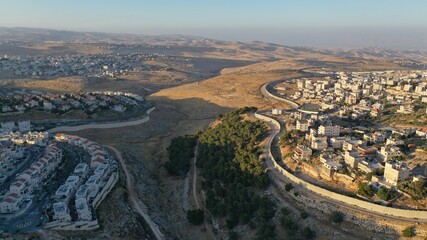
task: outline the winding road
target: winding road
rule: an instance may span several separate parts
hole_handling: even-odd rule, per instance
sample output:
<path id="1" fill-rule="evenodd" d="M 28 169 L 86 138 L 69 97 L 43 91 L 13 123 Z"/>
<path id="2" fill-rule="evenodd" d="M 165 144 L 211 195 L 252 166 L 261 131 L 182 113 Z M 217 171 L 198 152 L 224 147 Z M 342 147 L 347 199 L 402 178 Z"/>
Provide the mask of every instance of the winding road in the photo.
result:
<path id="1" fill-rule="evenodd" d="M 150 217 L 147 213 L 147 209 L 144 203 L 139 199 L 137 194 L 132 180 L 132 176 L 128 169 L 128 168 L 120 152 L 115 148 L 111 146 L 105 146 L 107 147 L 114 152 L 121 165 L 126 177 L 126 186 L 129 197 L 130 203 L 134 210 L 142 216 L 149 226 L 156 238 L 156 239 L 160 240 L 164 239 L 164 235 L 161 232 L 158 226 Z"/>
<path id="2" fill-rule="evenodd" d="M 267 90 L 267 86 L 273 82 L 271 82 L 269 83 L 263 84 L 259 89 L 262 95 L 268 99 L 268 98 L 272 98 L 273 99 L 290 105 L 293 109 L 297 109 L 299 106 L 299 104 L 291 100 L 280 97 L 277 96 L 271 93 Z M 284 80 L 279 80 L 282 81 L 286 81 Z"/>
<path id="3" fill-rule="evenodd" d="M 292 182 L 289 178 L 282 174 L 278 168 L 282 167 L 276 167 L 275 160 L 271 153 L 272 145 L 274 140 L 283 130 L 282 126 L 273 123 L 273 120 L 269 117 L 258 114 L 253 114 L 253 116 L 259 120 L 267 123 L 271 128 L 271 132 L 264 147 L 264 153 L 266 160 L 267 167 L 270 173 L 272 173 L 272 179 L 276 185 L 284 189 L 284 185 L 288 182 Z M 398 216 L 386 215 L 355 205 L 351 205 L 347 203 L 325 196 L 319 194 L 314 192 L 299 184 L 294 184 L 294 187 L 300 192 L 304 193 L 308 196 L 319 201 L 326 201 L 345 208 L 352 210 L 356 212 L 367 214 L 378 217 L 394 220 L 408 222 L 427 222 L 427 219 L 418 219 L 402 217 Z M 285 171 L 284 168 L 280 170 Z"/>

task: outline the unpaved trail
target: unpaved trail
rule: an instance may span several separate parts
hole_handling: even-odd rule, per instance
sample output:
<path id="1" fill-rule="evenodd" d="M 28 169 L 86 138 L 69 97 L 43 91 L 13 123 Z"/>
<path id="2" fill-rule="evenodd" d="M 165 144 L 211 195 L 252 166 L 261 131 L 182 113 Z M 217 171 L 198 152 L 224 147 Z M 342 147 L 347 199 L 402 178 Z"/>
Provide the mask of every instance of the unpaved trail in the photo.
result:
<path id="1" fill-rule="evenodd" d="M 120 152 L 115 148 L 111 146 L 106 146 L 114 152 L 121 165 L 124 172 L 126 176 L 126 186 L 129 197 L 130 202 L 134 210 L 140 214 L 144 219 L 145 220 L 156 237 L 156 239 L 160 240 L 164 239 L 164 235 L 161 232 L 158 226 L 150 217 L 147 213 L 147 209 L 145 205 L 138 197 L 133 184 L 132 177 L 131 173 L 130 173 L 124 160 Z"/>

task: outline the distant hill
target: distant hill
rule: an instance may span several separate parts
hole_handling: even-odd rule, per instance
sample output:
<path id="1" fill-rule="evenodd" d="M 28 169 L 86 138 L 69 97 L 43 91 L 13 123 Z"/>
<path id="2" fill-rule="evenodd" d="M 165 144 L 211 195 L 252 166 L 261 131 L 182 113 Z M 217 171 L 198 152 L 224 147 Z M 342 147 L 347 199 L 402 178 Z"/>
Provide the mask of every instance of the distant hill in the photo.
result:
<path id="1" fill-rule="evenodd" d="M 23 53 L 31 54 L 31 51 L 25 51 L 35 44 L 60 43 L 65 45 L 69 44 L 83 44 L 87 43 L 96 44 L 133 44 L 139 46 L 132 49 L 136 52 L 140 50 L 148 51 L 145 47 L 161 47 L 156 49 L 157 52 L 165 54 L 231 59 L 252 60 L 266 60 L 270 61 L 292 57 L 297 58 L 308 58 L 321 56 L 336 56 L 349 58 L 374 59 L 382 58 L 398 60 L 402 59 L 416 61 L 427 62 L 427 52 L 419 51 L 394 50 L 375 48 L 353 49 L 349 50 L 337 49 L 323 49 L 307 47 L 293 47 L 259 41 L 247 42 L 233 42 L 210 39 L 202 37 L 185 35 L 157 35 L 127 34 L 92 32 L 80 32 L 60 30 L 33 28 L 10 28 L 0 27 L 0 51 L 2 46 L 7 45 L 13 46 Z"/>

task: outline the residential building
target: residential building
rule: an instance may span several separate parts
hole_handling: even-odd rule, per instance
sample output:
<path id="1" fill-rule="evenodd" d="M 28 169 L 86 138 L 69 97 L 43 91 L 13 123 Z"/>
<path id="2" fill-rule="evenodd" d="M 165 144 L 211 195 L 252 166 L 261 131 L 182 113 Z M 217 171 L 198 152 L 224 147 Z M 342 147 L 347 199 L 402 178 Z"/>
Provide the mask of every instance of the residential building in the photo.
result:
<path id="1" fill-rule="evenodd" d="M 294 159 L 301 160 L 309 160 L 311 158 L 312 154 L 312 150 L 310 148 L 301 146 L 297 146 L 294 150 Z"/>
<path id="2" fill-rule="evenodd" d="M 386 162 L 390 160 L 394 157 L 402 155 L 402 153 L 399 148 L 399 147 L 392 145 L 388 145 L 381 147 L 379 154 L 379 156 L 382 161 Z"/>
<path id="3" fill-rule="evenodd" d="M 358 167 L 358 163 L 366 159 L 364 158 L 366 157 L 359 155 L 361 154 L 357 151 L 346 151 L 344 155 L 344 160 L 346 164 L 350 167 L 354 169 L 357 169 Z"/>
<path id="4" fill-rule="evenodd" d="M 395 186 L 400 182 L 410 177 L 411 170 L 405 163 L 399 162 L 386 162 L 385 167 L 384 173 L 384 177 L 385 181 L 394 186 Z"/>
<path id="5" fill-rule="evenodd" d="M 71 221 L 71 217 L 69 211 L 69 210 L 65 202 L 58 202 L 53 204 L 54 214 L 54 219 L 60 221 Z"/>
<path id="6" fill-rule="evenodd" d="M 329 137 L 335 137 L 339 136 L 341 127 L 337 125 L 328 125 L 330 126 L 321 125 L 318 129 L 318 134 L 321 135 Z"/>
<path id="7" fill-rule="evenodd" d="M 302 131 L 308 131 L 310 125 L 309 124 L 307 120 L 297 120 L 296 123 L 296 129 Z"/>

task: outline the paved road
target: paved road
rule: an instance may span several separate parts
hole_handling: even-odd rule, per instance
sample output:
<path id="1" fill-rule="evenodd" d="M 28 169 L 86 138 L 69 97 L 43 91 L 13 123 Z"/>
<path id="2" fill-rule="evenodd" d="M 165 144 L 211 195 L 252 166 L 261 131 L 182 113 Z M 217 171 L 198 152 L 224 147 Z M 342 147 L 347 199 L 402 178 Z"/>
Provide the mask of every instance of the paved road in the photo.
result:
<path id="1" fill-rule="evenodd" d="M 300 192 L 314 199 L 330 202 L 339 206 L 341 206 L 354 211 L 374 216 L 388 219 L 393 220 L 411 222 L 427 222 L 427 220 L 419 219 L 413 219 L 409 218 L 397 217 L 386 215 L 381 214 L 371 211 L 352 205 L 347 204 L 340 201 L 317 194 L 299 185 L 293 185 Z M 281 186 L 284 190 L 284 184 L 292 181 L 275 169 L 274 164 L 275 159 L 270 153 L 270 149 L 272 148 L 272 144 L 274 139 L 279 136 L 282 130 L 274 124 L 270 122 L 267 122 L 260 118 L 255 117 L 258 119 L 265 122 L 270 125 L 271 129 L 272 129 L 270 134 L 267 139 L 267 142 L 264 147 L 264 152 L 266 157 L 266 161 L 267 167 L 273 175 L 273 180 L 277 186 Z"/>
<path id="2" fill-rule="evenodd" d="M 128 169 L 128 168 L 120 152 L 115 148 L 111 146 L 106 146 L 114 152 L 122 167 L 122 168 L 125 173 L 126 177 L 126 187 L 129 195 L 129 199 L 134 210 L 138 212 L 144 219 L 147 223 L 157 239 L 160 240 L 164 239 L 164 235 L 161 232 L 158 226 L 150 217 L 147 213 L 147 209 L 144 203 L 139 199 L 132 181 L 132 176 Z"/>

